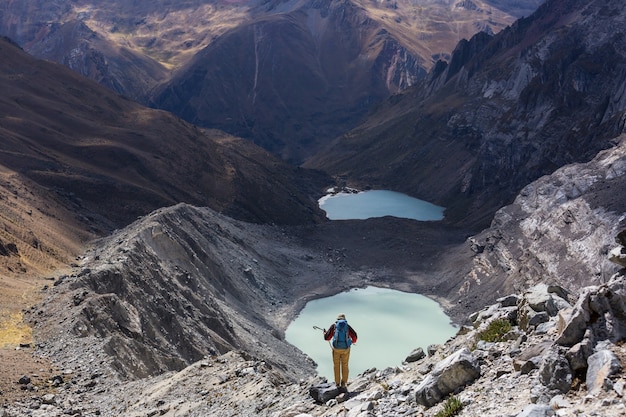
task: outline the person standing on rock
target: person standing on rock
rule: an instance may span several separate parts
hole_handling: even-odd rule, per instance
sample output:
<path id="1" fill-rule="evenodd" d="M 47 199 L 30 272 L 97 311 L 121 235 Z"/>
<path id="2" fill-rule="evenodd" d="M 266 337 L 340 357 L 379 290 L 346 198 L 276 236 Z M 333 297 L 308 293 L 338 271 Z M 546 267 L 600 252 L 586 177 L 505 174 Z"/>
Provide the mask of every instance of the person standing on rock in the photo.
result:
<path id="1" fill-rule="evenodd" d="M 347 322 L 344 314 L 339 314 L 335 323 L 326 331 L 324 331 L 324 339 L 331 342 L 334 369 L 334 377 L 336 386 L 342 391 L 347 392 L 347 386 L 349 371 L 349 364 L 350 348 L 352 344 L 357 342 L 357 333 Z"/>

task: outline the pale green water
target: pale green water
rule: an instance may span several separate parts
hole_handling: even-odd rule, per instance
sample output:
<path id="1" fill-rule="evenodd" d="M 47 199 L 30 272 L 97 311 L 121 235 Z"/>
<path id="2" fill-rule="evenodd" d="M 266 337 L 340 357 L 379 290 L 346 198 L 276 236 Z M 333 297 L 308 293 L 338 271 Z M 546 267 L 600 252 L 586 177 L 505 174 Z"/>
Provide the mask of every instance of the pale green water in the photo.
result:
<path id="1" fill-rule="evenodd" d="M 333 220 L 364 219 L 387 216 L 412 219 L 423 221 L 437 221 L 443 219 L 444 208 L 409 196 L 401 193 L 385 190 L 372 190 L 356 193 L 340 193 L 322 197 L 319 201 L 320 208 L 326 212 L 328 219 Z"/>
<path id="2" fill-rule="evenodd" d="M 328 328 L 332 325 L 339 313 L 344 313 L 348 322 L 358 334 L 358 343 L 351 348 L 350 365 L 350 379 L 370 368 L 383 369 L 387 367 L 399 365 L 414 348 L 421 347 L 426 351 L 427 345 L 443 343 L 458 331 L 438 303 L 422 295 L 374 287 L 368 287 L 364 289 L 356 289 L 333 296 L 308 302 L 298 317 L 290 325 L 286 331 L 286 340 L 299 348 L 314 360 L 318 365 L 318 373 L 330 381 L 334 381 L 330 346 L 323 338 L 321 330 L 313 330 L 313 326 Z"/>

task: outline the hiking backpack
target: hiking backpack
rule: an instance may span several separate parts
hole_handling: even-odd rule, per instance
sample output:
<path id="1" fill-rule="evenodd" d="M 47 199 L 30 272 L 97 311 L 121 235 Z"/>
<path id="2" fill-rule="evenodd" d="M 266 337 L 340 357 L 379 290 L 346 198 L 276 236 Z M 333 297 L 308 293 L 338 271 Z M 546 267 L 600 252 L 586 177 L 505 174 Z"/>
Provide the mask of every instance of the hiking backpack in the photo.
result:
<path id="1" fill-rule="evenodd" d="M 350 347 L 352 343 L 352 340 L 349 336 L 349 328 L 348 324 L 346 320 L 338 320 L 335 324 L 335 330 L 332 342 L 332 346 L 337 349 L 346 349 Z"/>

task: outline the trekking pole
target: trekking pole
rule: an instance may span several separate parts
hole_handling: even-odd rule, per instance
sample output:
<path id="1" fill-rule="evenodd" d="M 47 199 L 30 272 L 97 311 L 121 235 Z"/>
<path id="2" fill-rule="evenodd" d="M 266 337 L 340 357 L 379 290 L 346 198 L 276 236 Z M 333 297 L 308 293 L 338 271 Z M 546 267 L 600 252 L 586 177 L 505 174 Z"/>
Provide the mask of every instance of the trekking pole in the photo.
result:
<path id="1" fill-rule="evenodd" d="M 314 329 L 316 330 L 320 330 L 324 334 L 326 333 L 326 329 L 321 328 L 317 326 L 313 326 Z M 328 340 L 329 345 L 331 349 L 332 351 L 333 349 L 333 348 L 332 344 L 330 340 Z"/>

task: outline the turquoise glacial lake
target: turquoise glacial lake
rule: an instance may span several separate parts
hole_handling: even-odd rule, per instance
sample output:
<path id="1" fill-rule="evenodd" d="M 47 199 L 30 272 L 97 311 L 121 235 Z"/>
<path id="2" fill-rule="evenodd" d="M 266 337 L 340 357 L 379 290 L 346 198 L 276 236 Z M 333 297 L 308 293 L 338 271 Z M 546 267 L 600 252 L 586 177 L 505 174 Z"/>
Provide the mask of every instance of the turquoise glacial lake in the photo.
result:
<path id="1" fill-rule="evenodd" d="M 334 323 L 338 314 L 343 313 L 350 324 L 358 334 L 358 342 L 351 348 L 349 380 L 370 368 L 382 369 L 400 365 L 413 349 L 420 347 L 426 351 L 429 344 L 440 344 L 456 334 L 457 329 L 438 303 L 431 299 L 422 295 L 375 287 L 368 287 L 363 289 L 355 289 L 332 296 L 308 302 L 297 318 L 287 328 L 285 336 L 287 341 L 296 346 L 314 360 L 318 365 L 318 374 L 334 382 L 331 347 L 323 338 L 322 331 L 312 328 L 315 326 L 327 329 Z"/>
<path id="2" fill-rule="evenodd" d="M 371 190 L 355 193 L 340 193 L 324 196 L 318 201 L 320 208 L 326 212 L 329 220 L 365 219 L 379 217 L 390 216 L 425 221 L 436 221 L 444 219 L 444 208 L 422 200 L 414 198 L 404 194 L 387 190 Z"/>

